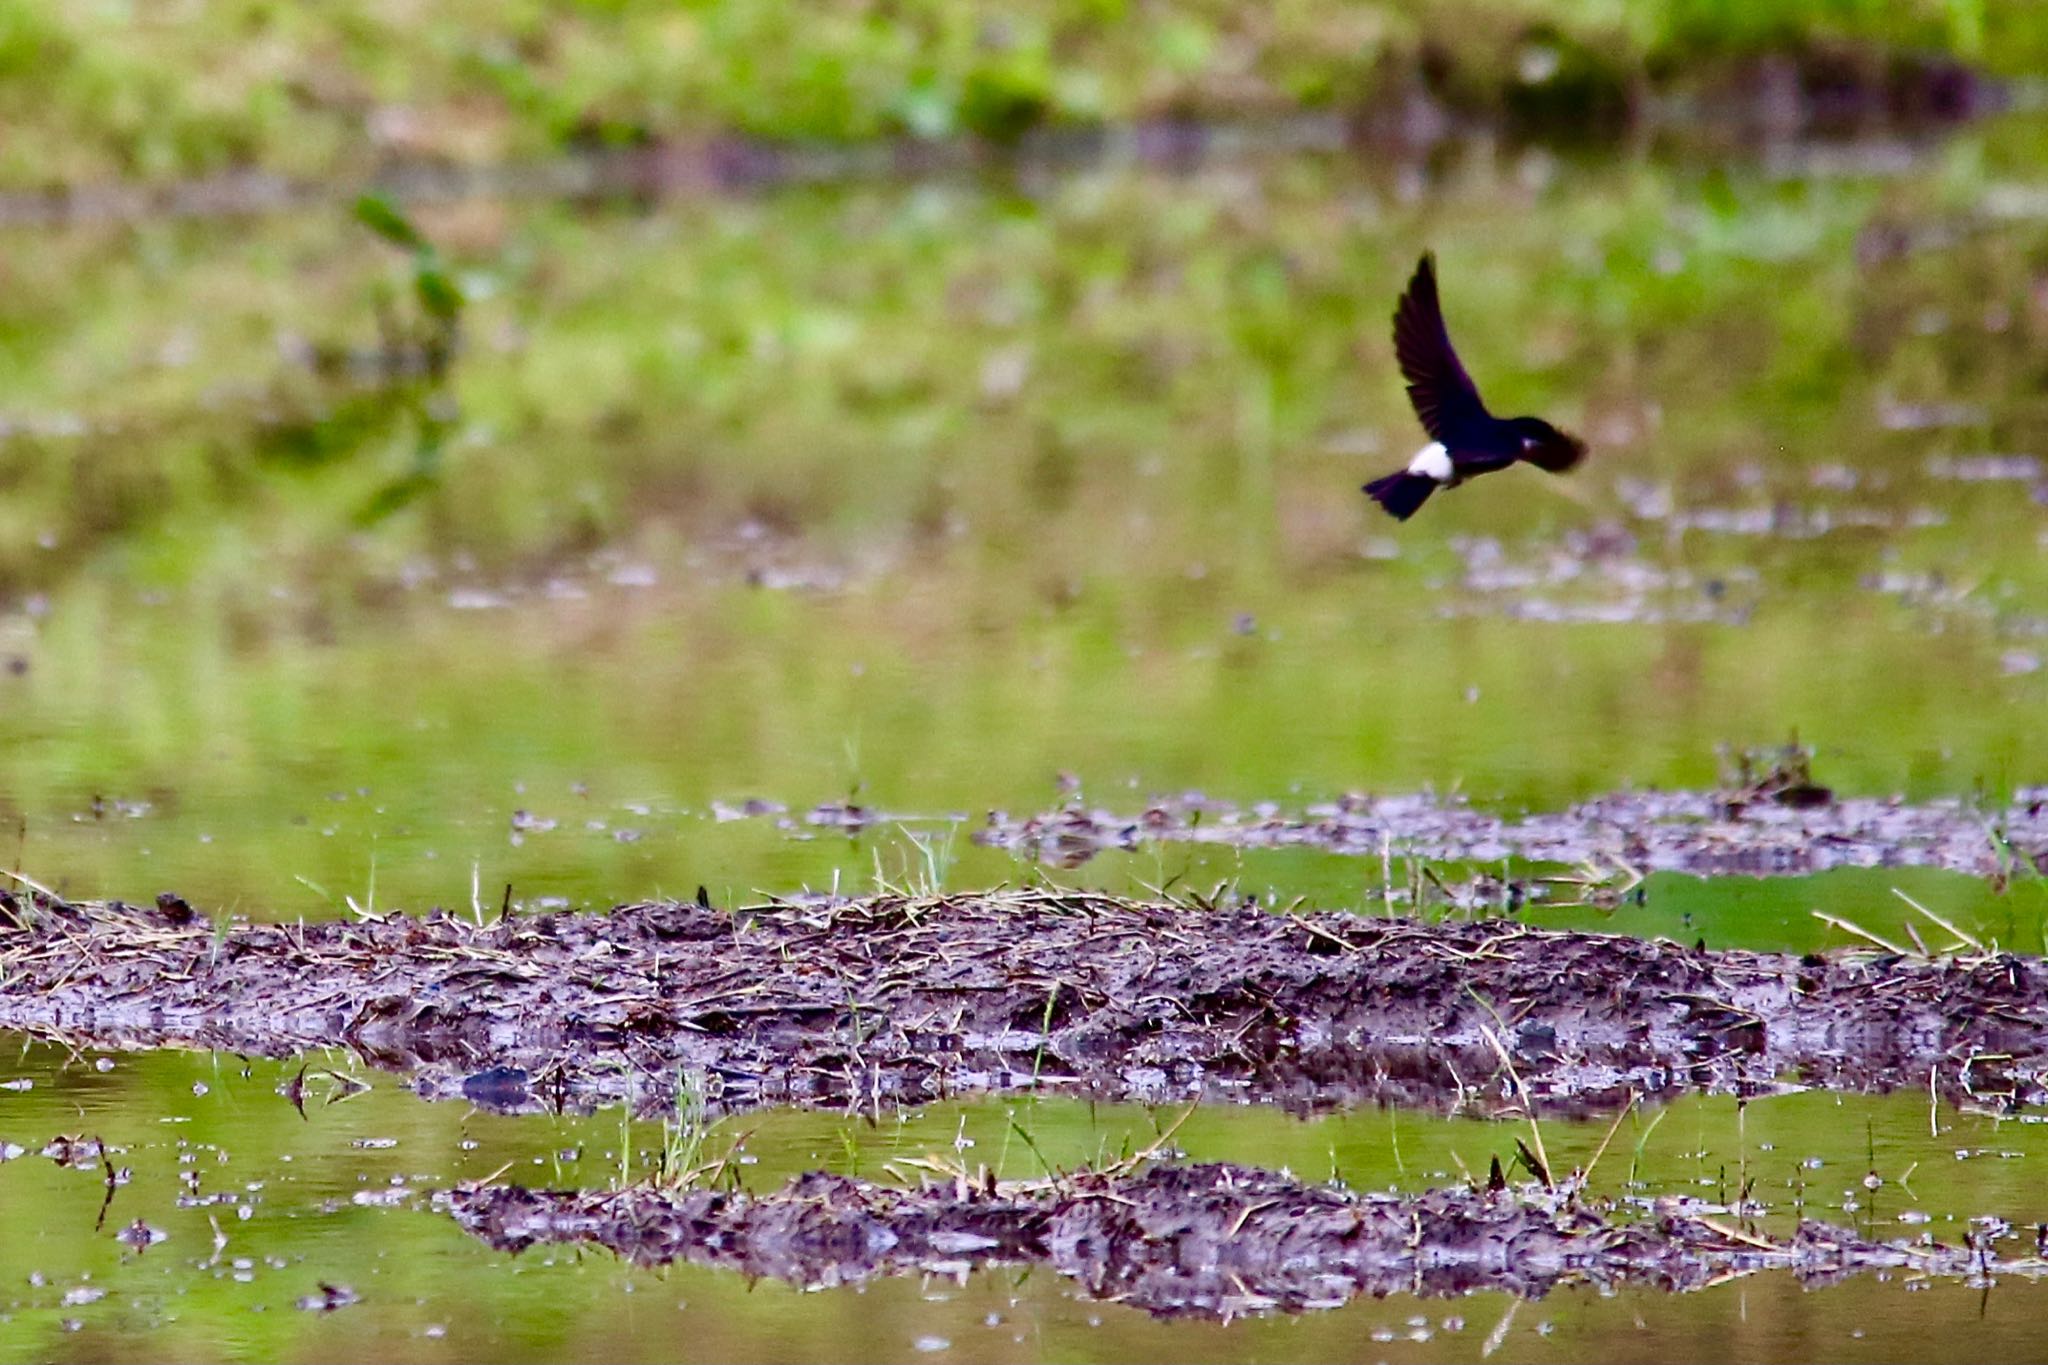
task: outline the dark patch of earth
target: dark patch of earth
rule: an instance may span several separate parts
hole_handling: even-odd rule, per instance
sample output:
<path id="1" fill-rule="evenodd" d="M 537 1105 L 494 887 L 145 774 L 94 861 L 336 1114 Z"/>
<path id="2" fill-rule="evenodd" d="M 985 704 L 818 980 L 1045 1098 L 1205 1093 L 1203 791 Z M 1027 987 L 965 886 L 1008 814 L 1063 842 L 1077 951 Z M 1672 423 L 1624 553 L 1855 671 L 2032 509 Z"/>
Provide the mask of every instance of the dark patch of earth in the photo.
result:
<path id="1" fill-rule="evenodd" d="M 648 1110 L 667 1108 L 683 1075 L 720 1111 L 777 1103 L 911 1105 L 949 1094 L 1037 1086 L 1153 1103 L 1196 1096 L 1256 1098 L 1302 1110 L 1363 1100 L 1564 1116 L 1690 1089 L 1759 1094 L 1794 1083 L 1862 1091 L 1907 1086 L 2015 1109 L 2048 1098 L 2048 969 L 2040 959 L 2004 953 L 1933 961 L 1860 951 L 1801 956 L 1701 948 L 1493 920 L 1446 923 L 1139 903 L 1083 892 L 1025 890 L 918 900 L 893 897 L 724 911 L 696 904 L 635 903 L 606 914 L 522 915 L 484 927 L 445 914 L 221 929 L 170 896 L 155 910 L 0 895 L 0 1026 L 95 1046 L 194 1047 L 275 1057 L 335 1045 L 413 1078 L 419 1093 L 508 1110 L 579 1108 L 625 1098 Z"/>

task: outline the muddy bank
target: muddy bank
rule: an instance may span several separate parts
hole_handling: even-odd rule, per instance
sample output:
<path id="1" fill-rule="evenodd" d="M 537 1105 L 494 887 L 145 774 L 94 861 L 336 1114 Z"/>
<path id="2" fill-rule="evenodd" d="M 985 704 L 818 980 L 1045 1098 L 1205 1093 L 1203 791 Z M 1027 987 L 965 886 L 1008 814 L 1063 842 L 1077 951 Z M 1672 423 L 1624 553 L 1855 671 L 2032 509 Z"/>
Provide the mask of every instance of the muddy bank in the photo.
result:
<path id="1" fill-rule="evenodd" d="M 1907 1086 L 2014 1106 L 2048 1100 L 2048 970 L 2039 959 L 2002 954 L 1934 962 L 1858 952 L 1808 956 L 1713 951 L 1617 936 L 1539 930 L 1504 921 L 1445 923 L 1134 903 L 1085 893 L 1016 891 L 977 896 L 766 906 L 731 913 L 696 904 L 636 904 L 603 914 L 521 916 L 484 927 L 443 914 L 218 930 L 173 897 L 151 912 L 109 903 L 70 908 L 0 896 L 0 1026 L 105 1046 L 187 1046 L 274 1056 L 333 1045 L 414 1077 L 421 1093 L 520 1111 L 627 1099 L 660 1108 L 685 1074 L 722 1110 L 785 1102 L 875 1106 L 1034 1084 L 1149 1102 L 1199 1095 L 1260 1098 L 1303 1108 L 1364 1100 L 1565 1113 L 1693 1088 L 1756 1092 L 1788 1081 L 1855 1089 Z"/>
<path id="2" fill-rule="evenodd" d="M 682 1260 L 810 1286 L 841 1285 L 891 1273 L 960 1273 L 994 1265 L 1044 1265 L 1099 1297 L 1167 1316 L 1219 1316 L 1338 1307 L 1355 1296 L 1404 1293 L 1445 1298 L 1490 1289 L 1535 1298 L 1566 1284 L 1687 1291 L 1760 1270 L 1789 1270 L 1811 1284 L 1882 1268 L 1989 1283 L 1993 1276 L 2042 1273 L 2038 1257 L 1999 1255 L 1997 1227 L 1971 1232 L 1971 1246 L 1871 1242 L 1844 1228 L 1808 1220 L 1789 1241 L 1771 1240 L 1717 1215 L 1665 1206 L 1641 1221 L 1616 1221 L 1540 1188 L 1485 1193 L 1452 1188 L 1410 1197 L 1307 1186 L 1284 1174 L 1222 1164 L 1153 1168 L 1138 1176 L 1086 1175 L 1024 1187 L 976 1185 L 968 1175 L 907 1190 L 817 1172 L 800 1177 L 778 1192 L 758 1196 L 710 1191 L 542 1192 L 513 1187 L 457 1190 L 444 1199 L 459 1224 L 492 1246 L 515 1252 L 544 1243 L 595 1244 L 646 1265 Z"/>
<path id="3" fill-rule="evenodd" d="M 1105 850 L 1136 848 L 1149 841 L 1207 843 L 1249 848 L 1302 847 L 1377 859 L 1383 855 L 1481 863 L 1601 864 L 1617 874 L 1673 871 L 1704 875 L 1793 875 L 1847 867 L 1933 867 L 1993 879 L 2048 869 L 2048 804 L 2030 792 L 2009 805 L 1984 808 L 1953 800 L 1915 804 L 1896 799 L 1841 798 L 1808 783 L 1749 792 L 1616 792 L 1561 810 L 1513 817 L 1426 795 L 1352 796 L 1289 814 L 1270 804 L 1249 809 L 1195 795 L 1160 801 L 1133 815 L 1077 805 L 1023 818 L 993 812 L 975 841 L 1023 852 L 1054 865 L 1074 867 Z"/>

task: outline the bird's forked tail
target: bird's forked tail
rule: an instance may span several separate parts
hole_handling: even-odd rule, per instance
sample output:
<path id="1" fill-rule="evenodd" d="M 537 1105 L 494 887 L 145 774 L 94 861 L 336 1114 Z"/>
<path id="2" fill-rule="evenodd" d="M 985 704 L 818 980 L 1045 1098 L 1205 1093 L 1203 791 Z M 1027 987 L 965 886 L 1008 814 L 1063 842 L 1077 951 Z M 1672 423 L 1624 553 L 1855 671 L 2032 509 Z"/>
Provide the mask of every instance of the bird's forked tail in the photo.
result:
<path id="1" fill-rule="evenodd" d="M 1438 481 L 1426 475 L 1404 470 L 1371 481 L 1363 486 L 1363 491 L 1396 519 L 1404 521 L 1413 515 L 1439 486 Z"/>

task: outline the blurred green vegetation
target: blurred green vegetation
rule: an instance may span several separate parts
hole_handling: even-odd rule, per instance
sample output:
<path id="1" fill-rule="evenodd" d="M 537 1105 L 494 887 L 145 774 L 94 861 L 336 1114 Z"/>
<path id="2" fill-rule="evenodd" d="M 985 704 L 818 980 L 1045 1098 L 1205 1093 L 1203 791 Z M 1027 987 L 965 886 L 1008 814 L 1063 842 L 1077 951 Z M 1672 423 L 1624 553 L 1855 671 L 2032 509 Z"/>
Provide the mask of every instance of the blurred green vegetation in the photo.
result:
<path id="1" fill-rule="evenodd" d="M 1682 93 L 1712 84 L 1746 59 L 1827 50 L 1940 53 L 2015 75 L 2048 65 L 2048 19 L 2031 0 L 1679 0 L 1299 0 L 1268 6 L 1208 0 L 1024 0 L 998 7 L 925 0 L 794 5 L 774 0 L 529 0 L 415 5 L 383 0 L 339 0 L 312 6 L 269 0 L 226 0 L 191 6 L 74 4 L 25 0 L 0 16 L 0 185 L 35 187 L 127 177 L 190 177 L 249 165 L 313 180 L 366 172 L 391 155 L 481 163 L 588 147 L 736 132 L 780 138 L 839 140 L 969 133 L 1002 140 L 1037 126 L 1082 125 L 1156 115 L 1237 115 L 1298 108 L 1365 109 L 1411 87 L 1423 70 L 1452 104 L 1496 112 L 1547 81 L 1572 109 L 1607 114 L 1643 88 Z"/>
<path id="2" fill-rule="evenodd" d="M 1335 157 L 1224 164 L 1190 177 L 1124 171 L 1015 183 L 849 186 L 645 206 L 471 202 L 416 213 L 437 246 L 433 287 L 466 293 L 463 352 L 439 376 L 465 417 L 448 439 L 446 486 L 390 537 L 349 543 L 326 515 L 337 497 L 374 486 L 410 434 L 365 424 L 354 403 L 379 400 L 417 347 L 391 332 L 391 258 L 343 213 L 300 212 L 246 224 L 176 223 L 7 235 L 0 341 L 8 372 L 7 496 L 0 508 L 0 594 L 51 588 L 113 538 L 205 519 L 212 538 L 176 537 L 182 573 L 203 577 L 212 544 L 240 563 L 229 529 L 247 523 L 298 578 L 392 570 L 410 555 L 461 553 L 486 573 L 529 577 L 578 552 L 666 529 L 702 537 L 748 524 L 846 553 L 873 542 L 1012 569 L 1042 556 L 1052 535 L 1079 565 L 1138 572 L 1166 544 L 1207 547 L 1232 526 L 1282 572 L 1356 571 L 1357 508 L 1328 493 L 1412 439 L 1385 334 L 1389 303 L 1424 242 L 1444 255 L 1453 327 L 1498 407 L 1559 412 L 1610 444 L 1598 475 L 1677 481 L 1692 498 L 1734 494 L 1750 461 L 1774 492 L 1804 488 L 1810 470 L 1847 461 L 1890 480 L 1886 497 L 1968 495 L 1921 479 L 1928 456 L 2038 444 L 2048 418 L 2031 396 L 2048 327 L 2034 296 L 2044 266 L 2036 228 L 1995 213 L 2048 150 L 2040 122 L 2011 121 L 1921 153 L 1912 175 L 1799 179 L 1765 167 L 1497 155 L 1485 146 L 1435 162 L 1366 167 Z M 1580 516 L 1565 496 L 1460 501 L 1459 528 L 1483 533 Z M 1687 563 L 1710 569 L 1806 551 L 1727 540 L 1690 547 Z M 1884 409 L 1919 404 L 1974 414 L 1931 430 L 1889 429 Z M 1145 513 L 1144 536 L 1102 543 L 1099 517 L 1116 504 Z M 1865 260 L 1865 247 L 1934 234 L 1947 246 Z M 1974 542 L 1981 528 L 1961 525 L 1925 543 Z"/>
<path id="3" fill-rule="evenodd" d="M 1718 744 L 1809 740 L 1822 780 L 1849 794 L 1975 795 L 1994 806 L 2044 772 L 2039 658 L 2048 587 L 2032 484 L 1937 477 L 1941 459 L 2044 449 L 2048 255 L 2029 204 L 2048 128 L 2011 118 L 1860 173 L 1472 148 L 1424 162 L 1361 165 L 1342 157 L 1222 160 L 1184 176 L 1120 168 L 1018 180 L 839 186 L 655 204 L 472 201 L 415 212 L 432 269 L 466 300 L 435 402 L 450 415 L 423 483 L 414 395 L 388 366 L 420 269 L 338 208 L 235 223 L 171 222 L 7 234 L 0 344 L 9 375 L 0 444 L 0 657 L 0 736 L 11 758 L 1 814 L 34 872 L 76 894 L 138 896 L 167 885 L 257 914 L 333 913 L 377 871 L 387 900 L 466 905 L 472 886 L 597 902 L 706 883 L 728 898 L 895 872 L 909 853 L 891 824 L 862 841 L 712 818 L 713 802 L 851 800 L 918 817 L 1052 805 L 1062 769 L 1118 809 L 1189 787 L 1246 803 L 1434 786 L 1502 807 L 1552 806 L 1626 783 L 1711 785 Z M 1355 488 L 1417 440 L 1385 338 L 1390 302 L 1422 244 L 1440 250 L 1453 331 L 1497 407 L 1545 412 L 1593 439 L 1596 459 L 1571 481 L 1518 472 L 1446 498 L 1397 535 Z M 1378 869 L 1212 853 L 1092 864 L 1076 880 L 1226 880 L 1342 906 L 1376 894 Z M 1817 930 L 1796 906 L 1780 928 L 1708 924 L 1717 941 L 1808 943 Z M 2031 945 L 2039 916 L 1966 900 L 1971 923 Z M 1021 875 L 961 836 L 960 886 Z M 1533 603 L 1617 613 L 1608 625 L 1513 619 Z M 1770 533 L 1777 509 L 1844 519 L 1823 535 Z M 1826 903 L 1877 928 L 1899 912 L 1880 886 L 1877 909 Z M 415 496 L 369 527 L 359 515 L 395 485 Z M 95 816 L 94 796 L 149 803 L 141 818 Z M 1671 518 L 1709 511 L 1749 528 L 1681 530 Z M 1519 589 L 1481 586 L 1484 564 L 1527 576 Z M 519 809 L 557 826 L 514 830 Z"/>

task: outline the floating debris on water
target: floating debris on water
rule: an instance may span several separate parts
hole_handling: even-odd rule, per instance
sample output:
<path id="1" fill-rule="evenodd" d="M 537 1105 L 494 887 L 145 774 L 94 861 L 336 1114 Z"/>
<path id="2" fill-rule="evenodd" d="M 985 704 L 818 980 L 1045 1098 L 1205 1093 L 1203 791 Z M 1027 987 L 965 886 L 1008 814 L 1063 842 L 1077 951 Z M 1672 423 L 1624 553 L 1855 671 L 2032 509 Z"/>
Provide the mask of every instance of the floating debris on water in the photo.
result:
<path id="1" fill-rule="evenodd" d="M 117 1240 L 139 1252 L 168 1239 L 169 1234 L 162 1229 L 153 1226 L 137 1218 L 115 1234 Z"/>
<path id="2" fill-rule="evenodd" d="M 1576 865 L 1598 859 L 1618 860 L 1643 872 L 1670 871 L 1706 875 L 1796 875 L 1847 867 L 1931 867 L 1989 878 L 2008 874 L 2013 849 L 2048 872 L 2048 815 L 2039 801 L 2019 800 L 2001 807 L 1956 800 L 1911 803 L 1897 798 L 1839 797 L 1809 779 L 1786 784 L 1771 800 L 1742 799 L 1740 791 L 1616 792 L 1558 811 L 1514 816 L 1482 809 L 1459 797 L 1354 794 L 1309 806 L 1295 815 L 1264 814 L 1204 796 L 1165 798 L 1134 815 L 1078 805 L 1021 818 L 993 812 L 974 842 L 1025 853 L 1057 866 L 1075 867 L 1102 851 L 1134 849 L 1155 842 L 1181 842 L 1245 848 L 1304 847 L 1378 860 L 1387 849 L 1409 857 L 1492 864 L 1508 858 L 1539 864 Z"/>
<path id="3" fill-rule="evenodd" d="M 359 1296 L 351 1287 L 322 1281 L 318 1285 L 317 1292 L 300 1297 L 296 1302 L 296 1307 L 303 1311 L 320 1312 L 332 1312 L 359 1302 Z"/>

